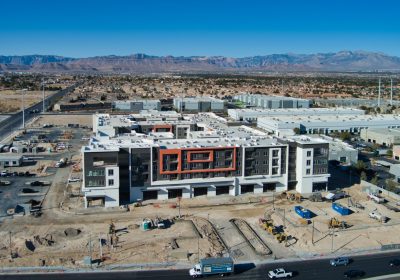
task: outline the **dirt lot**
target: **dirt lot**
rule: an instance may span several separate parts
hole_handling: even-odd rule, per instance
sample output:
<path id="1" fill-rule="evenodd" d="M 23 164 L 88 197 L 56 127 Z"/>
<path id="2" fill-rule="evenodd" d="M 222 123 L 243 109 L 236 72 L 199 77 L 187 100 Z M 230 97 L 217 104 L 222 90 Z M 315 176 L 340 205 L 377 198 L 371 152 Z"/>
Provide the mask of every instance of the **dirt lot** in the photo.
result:
<path id="1" fill-rule="evenodd" d="M 78 124 L 81 126 L 87 126 L 91 127 L 93 122 L 92 121 L 92 115 L 79 115 L 69 114 L 67 115 L 57 115 L 57 118 L 53 115 L 47 115 L 45 116 L 41 115 L 37 121 L 35 123 L 36 126 L 41 126 L 44 124 L 49 124 L 57 126 L 65 126 L 70 123 L 71 124 Z"/>
<path id="2" fill-rule="evenodd" d="M 15 91 L 8 90 L 4 90 L 0 92 L 0 96 L 1 100 L 0 107 L 0 113 L 13 113 L 21 110 L 22 106 L 22 94 Z M 26 91 L 24 94 L 24 102 L 26 108 L 42 100 L 42 91 Z M 46 92 L 46 96 L 51 94 L 54 92 Z"/>
<path id="3" fill-rule="evenodd" d="M 212 198 L 199 197 L 191 200 L 182 200 L 180 211 L 186 221 L 175 221 L 166 229 L 155 229 L 144 232 L 140 227 L 143 218 L 154 219 L 158 216 L 171 221 L 178 215 L 176 200 L 147 202 L 146 206 L 132 207 L 130 212 L 125 209 L 106 209 L 97 208 L 86 210 L 77 204 L 70 209 L 64 208 L 65 212 L 56 209 L 46 210 L 41 218 L 22 217 L 6 221 L 1 226 L 0 238 L 4 241 L 0 246 L 0 265 L 37 265 L 38 259 L 44 259 L 47 264 L 55 265 L 80 266 L 84 256 L 89 255 L 89 248 L 91 243 L 93 260 L 100 258 L 100 238 L 102 243 L 103 260 L 105 264 L 179 261 L 186 263 L 194 263 L 198 257 L 215 256 L 228 251 L 233 252 L 236 260 L 261 260 L 265 259 L 327 254 L 331 253 L 344 254 L 364 249 L 378 248 L 384 244 L 398 243 L 398 233 L 400 229 L 400 212 L 389 211 L 385 206 L 369 201 L 359 186 L 353 186 L 349 192 L 353 199 L 365 206 L 364 210 L 351 207 L 352 215 L 342 217 L 331 208 L 331 202 L 311 202 L 307 200 L 296 202 L 275 197 L 273 206 L 270 194 L 261 197 L 248 194 L 238 197 L 223 196 Z M 239 218 L 246 221 L 272 251 L 272 255 L 262 256 L 252 253 L 236 229 L 229 224 L 230 218 Z M 275 224 L 288 235 L 294 237 L 291 242 L 279 242 L 274 236 L 261 228 L 258 219 L 270 216 Z M 314 239 L 312 224 L 305 225 L 300 222 L 300 218 L 294 211 L 294 206 L 299 204 L 315 213 L 314 222 Z M 352 227 L 333 231 L 328 228 L 328 222 L 332 216 L 346 222 Z M 377 210 L 391 219 L 386 225 L 368 217 L 368 212 Z M 111 219 L 115 224 L 118 240 L 112 249 L 109 228 Z M 9 263 L 9 231 L 13 232 L 12 237 L 12 247 L 14 252 L 18 252 L 19 257 Z M 79 229 L 79 234 L 66 236 L 64 232 L 68 227 L 72 231 Z M 347 198 L 337 201 L 347 207 Z M 76 215 L 73 211 L 80 211 L 86 215 Z M 79 190 L 79 184 L 70 189 Z M 211 224 L 209 220 L 218 233 L 214 233 Z M 34 235 L 40 235 L 39 239 L 35 239 Z M 223 238 L 218 242 L 218 235 Z M 50 246 L 44 244 L 55 242 Z M 224 242 L 228 247 L 226 251 Z M 235 236 L 239 238 L 229 238 Z"/>

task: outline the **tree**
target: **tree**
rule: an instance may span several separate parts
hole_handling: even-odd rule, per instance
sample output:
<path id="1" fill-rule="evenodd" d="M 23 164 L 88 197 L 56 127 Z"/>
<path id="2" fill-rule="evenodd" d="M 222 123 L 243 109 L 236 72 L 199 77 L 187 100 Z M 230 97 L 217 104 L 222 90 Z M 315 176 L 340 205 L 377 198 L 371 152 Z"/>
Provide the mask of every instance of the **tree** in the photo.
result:
<path id="1" fill-rule="evenodd" d="M 364 181 L 368 180 L 367 179 L 367 176 L 365 171 L 362 171 L 360 175 L 360 179 Z"/>
<path id="2" fill-rule="evenodd" d="M 385 181 L 386 187 L 386 189 L 389 191 L 393 192 L 397 190 L 397 186 L 396 182 L 390 179 L 388 179 Z"/>
<path id="3" fill-rule="evenodd" d="M 366 163 L 365 165 L 364 161 L 360 160 L 358 160 L 356 164 L 355 163 L 354 168 L 359 172 L 360 172 L 366 169 Z"/>
<path id="4" fill-rule="evenodd" d="M 296 127 L 294 128 L 293 129 L 294 133 L 297 135 L 301 133 L 300 128 Z"/>
<path id="5" fill-rule="evenodd" d="M 393 150 L 392 149 L 388 149 L 387 152 L 386 156 L 387 155 L 389 157 L 393 157 Z"/>
<path id="6" fill-rule="evenodd" d="M 351 138 L 351 134 L 349 132 L 345 131 L 346 132 L 342 132 L 339 134 L 339 138 L 343 141 L 352 139 Z"/>
<path id="7" fill-rule="evenodd" d="M 370 182 L 370 183 L 374 185 L 378 185 L 378 180 L 377 176 L 374 176 Z"/>

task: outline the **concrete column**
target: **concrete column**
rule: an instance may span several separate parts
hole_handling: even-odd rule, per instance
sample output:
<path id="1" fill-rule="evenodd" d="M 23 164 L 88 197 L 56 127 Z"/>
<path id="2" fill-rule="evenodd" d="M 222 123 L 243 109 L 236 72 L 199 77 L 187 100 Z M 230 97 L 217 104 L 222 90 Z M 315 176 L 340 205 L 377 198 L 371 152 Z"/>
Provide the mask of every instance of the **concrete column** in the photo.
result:
<path id="1" fill-rule="evenodd" d="M 262 194 L 263 192 L 263 185 L 261 184 L 255 184 L 254 187 L 254 194 Z"/>
<path id="2" fill-rule="evenodd" d="M 208 187 L 207 196 L 216 196 L 216 186 L 214 185 L 212 185 Z"/>
<path id="3" fill-rule="evenodd" d="M 183 189 L 182 192 L 182 198 L 191 198 L 192 190 L 191 192 L 191 188 L 190 186 L 188 187 Z"/>

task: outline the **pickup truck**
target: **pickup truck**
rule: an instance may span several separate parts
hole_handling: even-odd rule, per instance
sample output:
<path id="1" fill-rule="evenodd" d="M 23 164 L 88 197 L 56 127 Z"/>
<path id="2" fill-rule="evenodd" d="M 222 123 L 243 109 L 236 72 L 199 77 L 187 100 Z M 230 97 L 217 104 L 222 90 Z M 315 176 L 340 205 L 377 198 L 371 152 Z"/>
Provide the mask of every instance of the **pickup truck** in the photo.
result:
<path id="1" fill-rule="evenodd" d="M 233 259 L 229 257 L 225 257 L 221 258 L 209 258 L 201 259 L 199 263 L 189 270 L 189 274 L 194 278 L 201 277 L 205 276 L 218 275 L 222 276 L 229 275 L 234 272 L 234 266 Z"/>
<path id="2" fill-rule="evenodd" d="M 287 278 L 289 278 L 293 276 L 293 272 L 288 272 L 284 269 L 282 268 L 279 268 L 272 270 L 268 272 L 268 277 L 272 279 Z"/>

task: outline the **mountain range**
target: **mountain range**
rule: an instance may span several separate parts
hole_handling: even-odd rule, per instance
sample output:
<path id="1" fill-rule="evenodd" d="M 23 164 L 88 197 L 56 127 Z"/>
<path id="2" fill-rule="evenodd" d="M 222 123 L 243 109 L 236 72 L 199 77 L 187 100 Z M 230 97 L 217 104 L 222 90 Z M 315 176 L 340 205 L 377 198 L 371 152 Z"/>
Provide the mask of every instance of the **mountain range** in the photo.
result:
<path id="1" fill-rule="evenodd" d="M 400 71 L 400 57 L 390 56 L 382 53 L 359 51 L 341 51 L 333 53 L 301 54 L 276 54 L 238 58 L 219 56 L 181 56 L 177 57 L 171 56 L 152 56 L 144 54 L 137 54 L 126 56 L 100 56 L 84 58 L 75 58 L 50 55 L 0 56 L 0 72 L 18 71 L 37 72 L 111 73 L 164 73 L 169 72 L 173 73 L 190 72 L 257 72 L 280 71 L 284 72 L 309 71 L 367 72 L 376 71 Z"/>

